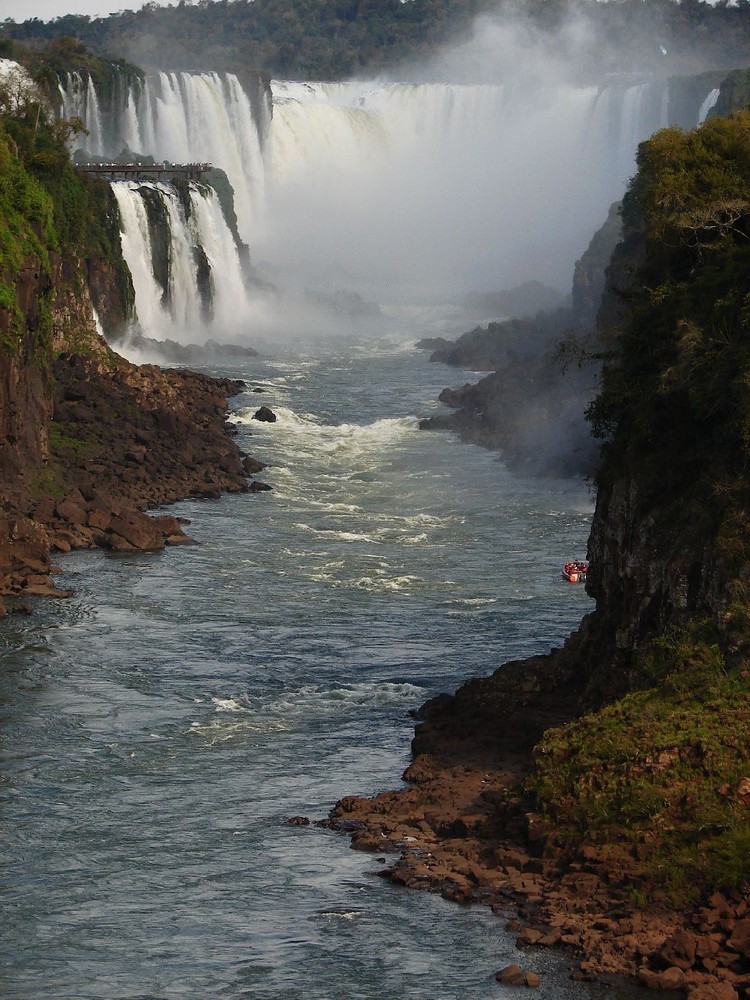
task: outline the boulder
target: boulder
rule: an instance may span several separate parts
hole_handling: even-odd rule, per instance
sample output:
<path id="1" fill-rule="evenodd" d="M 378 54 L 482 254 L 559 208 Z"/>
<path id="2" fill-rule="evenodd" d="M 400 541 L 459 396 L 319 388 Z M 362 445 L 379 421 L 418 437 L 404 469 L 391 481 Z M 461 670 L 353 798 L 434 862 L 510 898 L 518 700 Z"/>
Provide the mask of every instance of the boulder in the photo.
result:
<path id="1" fill-rule="evenodd" d="M 518 964 L 512 964 L 495 973 L 495 980 L 506 985 L 524 985 L 525 979 L 523 970 Z"/>
<path id="2" fill-rule="evenodd" d="M 727 947 L 733 951 L 737 952 L 747 959 L 750 959 L 750 919 L 746 918 L 745 919 L 737 920 L 732 930 L 731 935 L 727 941 Z"/>
<path id="3" fill-rule="evenodd" d="M 108 534 L 111 547 L 116 549 L 121 547 L 117 539 L 121 539 L 134 548 L 141 550 L 156 550 L 164 547 L 163 534 L 154 520 L 146 515 L 136 511 L 123 511 L 120 516 L 116 515 L 111 518 Z"/>
<path id="4" fill-rule="evenodd" d="M 254 475 L 261 471 L 266 465 L 250 455 L 245 455 L 242 460 L 242 467 L 246 475 Z"/>
<path id="5" fill-rule="evenodd" d="M 715 982 L 707 984 L 701 984 L 689 991 L 688 996 L 689 1000 L 738 1000 L 738 994 L 732 985 L 726 982 Z"/>
<path id="6" fill-rule="evenodd" d="M 253 414 L 253 419 L 263 422 L 276 422 L 277 418 L 276 414 L 267 406 L 263 405 Z"/>

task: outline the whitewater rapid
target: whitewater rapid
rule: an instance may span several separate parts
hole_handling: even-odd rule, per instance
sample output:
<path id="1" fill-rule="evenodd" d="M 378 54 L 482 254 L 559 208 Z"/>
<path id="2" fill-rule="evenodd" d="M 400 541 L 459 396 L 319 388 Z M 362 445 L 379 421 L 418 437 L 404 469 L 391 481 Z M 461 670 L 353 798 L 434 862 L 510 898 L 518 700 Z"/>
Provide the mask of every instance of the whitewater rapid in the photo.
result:
<path id="1" fill-rule="evenodd" d="M 69 601 L 36 601 L 32 617 L 10 616 L 0 622 L 2 708 L 0 802 L 0 914 L 5 938 L 0 963 L 0 992 L 17 1000 L 87 996 L 108 1000 L 134 996 L 391 1000 L 489 1000 L 498 994 L 494 971 L 521 958 L 502 920 L 479 908 L 463 908 L 427 894 L 400 892 L 375 875 L 384 865 L 326 829 L 287 825 L 289 816 L 324 817 L 337 798 L 396 786 L 409 758 L 413 711 L 428 698 L 508 659 L 542 652 L 561 641 L 591 605 L 584 591 L 561 579 L 561 561 L 584 553 L 592 498 L 578 481 L 515 480 L 493 453 L 462 444 L 449 434 L 419 432 L 414 419 L 430 411 L 447 372 L 404 345 L 334 345 L 298 356 L 279 354 L 217 369 L 248 384 L 231 408 L 239 445 L 269 464 L 262 474 L 274 491 L 175 504 L 197 545 L 119 558 L 86 551 L 62 557 L 60 586 L 74 590 Z M 534 957 L 543 1000 L 593 1000 L 593 986 L 570 982 L 565 960 L 552 951 Z M 273 425 L 251 419 L 261 402 L 280 414 Z M 630 997 L 625 988 L 611 987 L 611 1000 Z"/>

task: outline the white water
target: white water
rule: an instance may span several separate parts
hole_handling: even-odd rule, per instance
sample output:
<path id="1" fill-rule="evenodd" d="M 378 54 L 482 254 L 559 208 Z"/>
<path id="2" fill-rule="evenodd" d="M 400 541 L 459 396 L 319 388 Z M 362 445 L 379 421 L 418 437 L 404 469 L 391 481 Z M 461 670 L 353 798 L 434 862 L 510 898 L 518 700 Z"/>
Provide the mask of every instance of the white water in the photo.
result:
<path id="1" fill-rule="evenodd" d="M 507 995 L 492 974 L 513 961 L 540 972 L 539 1000 L 633 1000 L 634 990 L 569 981 L 570 960 L 554 951 L 521 954 L 500 919 L 481 907 L 461 907 L 429 894 L 398 890 L 374 875 L 384 864 L 326 829 L 286 825 L 289 815 L 325 816 L 337 798 L 395 786 L 409 759 L 410 709 L 507 659 L 543 652 L 561 641 L 591 605 L 584 591 L 560 578 L 561 561 L 584 552 L 592 501 L 581 483 L 515 479 L 488 451 L 462 444 L 452 435 L 417 431 L 415 417 L 431 407 L 446 374 L 415 351 L 377 346 L 253 360 L 221 372 L 265 389 L 234 400 L 239 444 L 272 464 L 262 475 L 276 487 L 272 492 L 182 503 L 171 511 L 191 519 L 188 530 L 200 544 L 121 558 L 85 551 L 62 557 L 60 585 L 75 591 L 68 601 L 32 599 L 34 614 L 0 620 L 0 762 L 0 927 L 0 995 L 17 1000 L 64 998 L 191 1000 L 494 1000 Z M 273 425 L 248 419 L 261 399 L 281 415 Z"/>
<path id="2" fill-rule="evenodd" d="M 96 145 L 104 133 L 111 137 L 103 155 L 116 155 L 125 143 L 136 152 L 176 162 L 209 161 L 226 172 L 234 188 L 240 235 L 248 242 L 255 267 L 283 291 L 283 309 L 265 300 L 271 318 L 261 319 L 262 303 L 252 305 L 252 333 L 276 336 L 312 324 L 308 291 L 331 296 L 344 290 L 384 309 L 384 326 L 397 324 L 405 309 L 454 307 L 468 291 L 497 290 L 534 278 L 568 291 L 574 264 L 633 172 L 636 144 L 667 122 L 667 93 L 664 85 L 577 87 L 567 83 L 528 85 L 411 84 L 359 81 L 334 84 L 273 81 L 273 119 L 258 129 L 250 104 L 236 77 L 212 73 L 157 73 L 130 90 L 115 123 L 97 121 L 98 105 L 81 80 L 71 79 L 67 104 L 83 113 Z M 236 288 L 223 299 L 245 303 L 245 295 Z M 318 326 L 329 330 L 333 319 L 324 310 Z M 138 309 L 141 315 L 160 313 L 152 306 Z"/>
<path id="3" fill-rule="evenodd" d="M 580 88 L 564 85 L 528 90 L 496 85 L 294 84 L 273 81 L 274 115 L 266 146 L 269 194 L 266 225 L 262 231 L 262 253 L 308 284 L 347 285 L 376 301 L 424 302 L 456 298 L 473 289 L 506 287 L 534 277 L 566 289 L 574 264 L 632 172 L 637 143 L 664 123 L 661 95 L 645 85 L 621 89 Z"/>
<path id="4" fill-rule="evenodd" d="M 189 220 L 172 185 L 123 181 L 112 184 L 120 211 L 122 223 L 122 250 L 133 279 L 138 322 L 144 334 L 155 339 L 174 339 L 186 343 L 204 339 L 211 334 L 234 342 L 245 331 L 247 303 L 240 260 L 234 240 L 213 189 L 190 185 L 191 212 Z M 171 235 L 169 281 L 169 289 L 163 289 L 155 277 L 152 262 L 153 257 L 146 207 L 139 192 L 141 188 L 148 188 L 159 193 L 168 215 Z M 194 249 L 202 246 L 210 265 L 213 303 L 213 320 L 206 324 L 197 282 Z"/>
<path id="5" fill-rule="evenodd" d="M 146 77 L 143 87 L 131 88 L 117 132 L 122 142 L 135 152 L 154 155 L 156 159 L 178 163 L 209 162 L 225 171 L 233 187 L 241 234 L 246 241 L 252 240 L 254 213 L 263 202 L 264 172 L 260 137 L 253 118 L 250 102 L 235 75 L 229 74 L 158 73 Z"/>
<path id="6" fill-rule="evenodd" d="M 102 130 L 102 114 L 96 89 L 90 76 L 75 72 L 68 75 L 66 86 L 58 86 L 62 103 L 61 114 L 66 119 L 77 117 L 84 121 L 88 135 L 80 134 L 73 139 L 73 149 L 86 149 L 90 155 L 99 156 L 104 154 L 106 145 Z"/>
<path id="7" fill-rule="evenodd" d="M 709 113 L 717 103 L 720 93 L 720 88 L 713 88 L 703 102 L 699 110 L 698 123 L 701 124 L 705 121 Z"/>

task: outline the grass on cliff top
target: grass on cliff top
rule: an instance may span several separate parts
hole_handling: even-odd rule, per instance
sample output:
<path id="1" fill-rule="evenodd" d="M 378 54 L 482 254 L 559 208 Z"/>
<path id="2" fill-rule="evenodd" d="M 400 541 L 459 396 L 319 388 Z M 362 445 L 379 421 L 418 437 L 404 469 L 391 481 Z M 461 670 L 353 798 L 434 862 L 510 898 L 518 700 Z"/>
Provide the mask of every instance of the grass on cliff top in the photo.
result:
<path id="1" fill-rule="evenodd" d="M 689 905 L 715 889 L 728 891 L 746 889 L 750 882 L 750 668 L 728 667 L 717 646 L 681 640 L 662 641 L 647 655 L 653 672 L 661 672 L 670 657 L 672 670 L 655 688 L 632 693 L 617 702 L 561 728 L 548 731 L 536 748 L 535 769 L 526 785 L 544 819 L 550 849 L 574 850 L 584 843 L 615 844 L 633 852 L 633 870 L 645 876 L 644 901 Z"/>

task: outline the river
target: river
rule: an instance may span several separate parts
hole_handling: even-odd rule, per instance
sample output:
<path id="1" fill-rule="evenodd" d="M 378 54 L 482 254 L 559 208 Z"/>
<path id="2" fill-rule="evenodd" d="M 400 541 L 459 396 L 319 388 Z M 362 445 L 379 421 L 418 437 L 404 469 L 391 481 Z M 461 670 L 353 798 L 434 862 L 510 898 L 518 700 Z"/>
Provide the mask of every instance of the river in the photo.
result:
<path id="1" fill-rule="evenodd" d="M 60 558 L 60 585 L 75 592 L 67 601 L 36 601 L 32 617 L 10 616 L 0 623 L 3 669 L 0 673 L 0 841 L 2 845 L 0 995 L 10 998 L 197 998 L 447 1000 L 515 995 L 492 975 L 519 956 L 503 922 L 484 909 L 460 907 L 435 896 L 396 889 L 375 876 L 383 861 L 351 850 L 346 839 L 328 830 L 286 824 L 293 814 L 322 819 L 340 796 L 397 786 L 409 756 L 413 710 L 429 697 L 512 658 L 543 652 L 562 641 L 591 606 L 584 590 L 561 580 L 561 562 L 584 554 L 592 509 L 591 493 L 580 481 L 514 478 L 496 455 L 441 432 L 419 432 L 415 416 L 434 412 L 439 389 L 466 376 L 435 364 L 406 344 L 384 341 L 369 345 L 337 343 L 287 351 L 215 371 L 247 380 L 248 391 L 231 401 L 241 446 L 270 465 L 261 475 L 273 492 L 175 504 L 197 545 L 124 557 L 84 551 Z M 570 983 L 571 960 L 556 952 L 526 952 L 520 962 L 542 973 L 539 998 L 633 995 L 630 989 Z M 279 414 L 276 424 L 250 418 L 262 402 Z"/>

